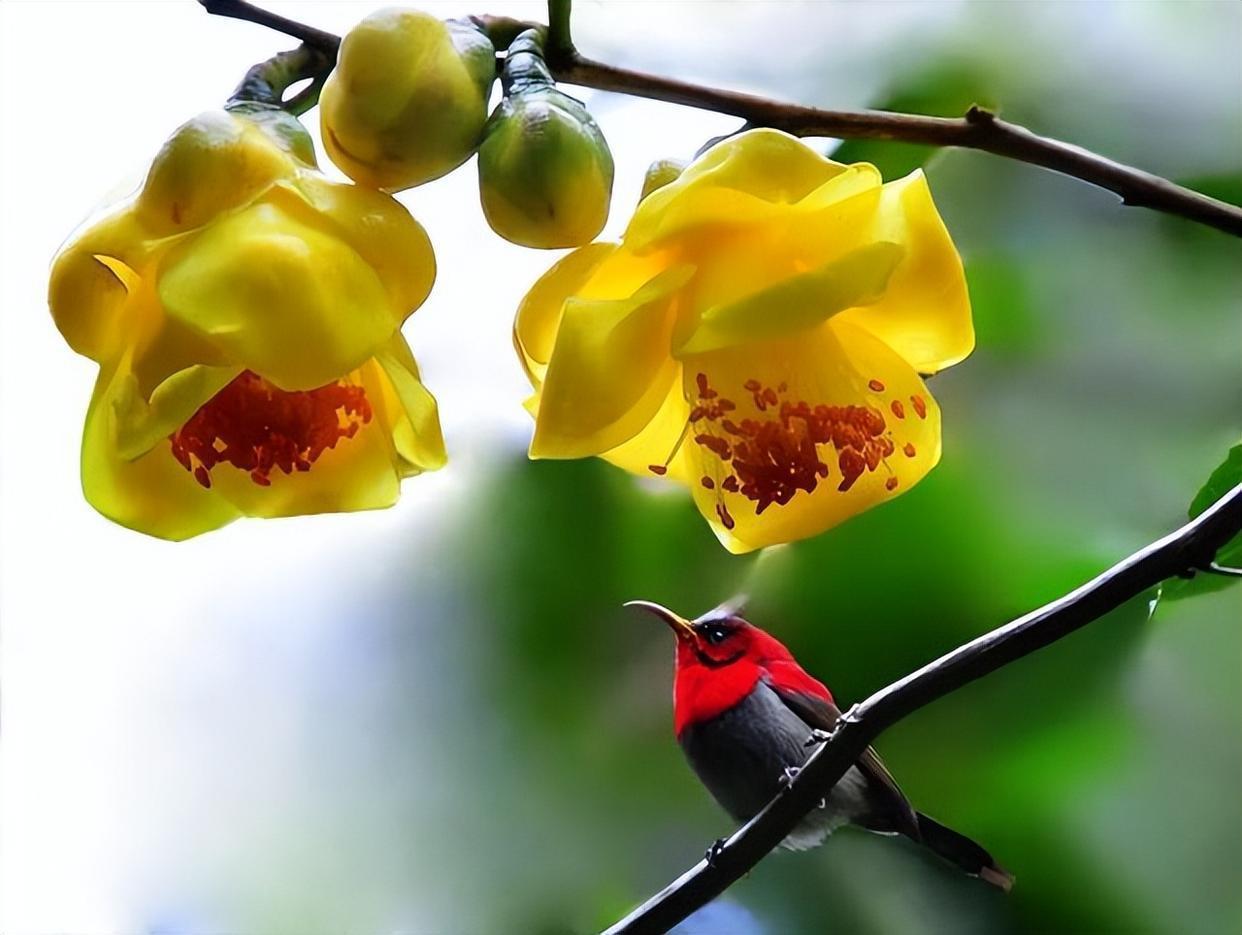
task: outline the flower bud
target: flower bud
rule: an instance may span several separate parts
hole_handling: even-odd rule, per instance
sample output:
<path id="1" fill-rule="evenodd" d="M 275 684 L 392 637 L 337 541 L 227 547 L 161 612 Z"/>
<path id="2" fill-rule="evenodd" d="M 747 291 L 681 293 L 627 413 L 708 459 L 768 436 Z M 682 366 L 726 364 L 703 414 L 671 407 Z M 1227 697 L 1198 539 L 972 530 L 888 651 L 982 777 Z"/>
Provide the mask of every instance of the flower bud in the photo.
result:
<path id="1" fill-rule="evenodd" d="M 192 118 L 176 130 L 156 155 L 136 203 L 136 210 L 155 235 L 164 236 L 196 228 L 218 214 L 248 202 L 288 172 L 291 157 L 309 168 L 315 165 L 313 146 L 296 118 L 278 111 L 257 108 L 209 111 Z"/>
<path id="2" fill-rule="evenodd" d="M 540 34 L 530 29 L 518 37 L 510 47 L 502 79 L 506 96 L 487 124 L 478 162 L 481 205 L 492 229 L 507 240 L 527 247 L 548 248 L 579 246 L 595 238 L 607 220 L 613 179 L 613 159 L 602 132 L 582 103 L 556 89 L 543 59 Z"/>
<path id="3" fill-rule="evenodd" d="M 362 184 L 389 190 L 407 189 L 444 175 L 468 159 L 478 145 L 486 119 L 488 98 L 495 75 L 495 51 L 489 39 L 469 21 L 443 21 L 418 10 L 390 9 L 371 14 L 346 35 L 341 45 L 336 67 L 325 84 L 320 97 L 322 138 L 331 159 L 347 176 Z"/>
<path id="4" fill-rule="evenodd" d="M 676 180 L 686 168 L 688 164 L 685 160 L 669 159 L 662 159 L 651 163 L 645 175 L 640 197 L 640 201 L 656 190 Z"/>

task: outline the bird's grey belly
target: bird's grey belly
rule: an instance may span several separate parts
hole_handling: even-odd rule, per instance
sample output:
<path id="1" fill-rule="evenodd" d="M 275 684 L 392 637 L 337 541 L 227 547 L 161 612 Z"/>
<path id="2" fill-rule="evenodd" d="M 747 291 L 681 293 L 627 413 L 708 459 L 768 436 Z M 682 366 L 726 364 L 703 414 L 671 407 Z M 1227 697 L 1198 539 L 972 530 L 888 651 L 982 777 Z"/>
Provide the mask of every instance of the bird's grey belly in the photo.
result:
<path id="1" fill-rule="evenodd" d="M 720 805 L 739 822 L 749 820 L 780 790 L 787 767 L 801 767 L 813 749 L 805 747 L 812 729 L 786 706 L 771 688 L 761 682 L 744 701 L 711 720 L 686 727 L 679 741 L 694 771 Z M 796 850 L 816 845 L 837 826 L 866 813 L 866 778 L 853 766 L 831 791 L 822 808 L 812 811 L 783 843 Z"/>

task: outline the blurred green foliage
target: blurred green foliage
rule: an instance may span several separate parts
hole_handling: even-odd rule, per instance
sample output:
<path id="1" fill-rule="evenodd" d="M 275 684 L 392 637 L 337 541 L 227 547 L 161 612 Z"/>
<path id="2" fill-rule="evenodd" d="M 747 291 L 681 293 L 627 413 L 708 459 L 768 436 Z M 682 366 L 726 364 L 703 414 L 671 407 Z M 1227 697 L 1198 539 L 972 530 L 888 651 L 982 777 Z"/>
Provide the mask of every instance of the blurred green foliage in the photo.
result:
<path id="1" fill-rule="evenodd" d="M 971 106 L 994 108 L 996 104 L 986 73 L 970 61 L 946 59 L 933 61 L 923 68 L 894 78 L 893 88 L 869 109 L 947 117 L 962 117 Z M 843 163 L 868 162 L 879 168 L 885 180 L 897 179 L 922 166 L 939 151 L 935 147 L 896 141 L 866 140 L 845 140 L 832 153 L 832 158 Z"/>
<path id="2" fill-rule="evenodd" d="M 1242 419 L 1242 252 L 1227 237 L 1119 205 L 1112 196 L 1037 170 L 983 155 L 875 142 L 845 142 L 835 157 L 873 161 L 891 178 L 923 164 L 967 264 L 980 342 L 975 356 L 930 383 L 946 412 L 943 464 L 912 492 L 815 540 L 741 559 L 723 555 L 682 495 L 655 492 L 600 463 L 505 465 L 475 518 L 495 535 L 461 534 L 471 565 L 487 705 L 498 705 L 514 740 L 505 757 L 529 757 L 548 781 L 536 833 L 577 856 L 558 864 L 554 880 L 527 882 L 544 895 L 500 909 L 513 930 L 582 931 L 606 924 L 697 860 L 707 843 L 730 828 L 681 761 L 670 731 L 671 646 L 666 632 L 619 609 L 620 602 L 641 596 L 695 615 L 742 590 L 751 592 L 751 619 L 775 632 L 847 705 L 971 637 L 1060 595 L 1180 523 L 1184 504 Z M 843 831 L 813 854 L 774 854 L 720 901 L 746 910 L 688 923 L 684 931 L 905 933 L 1022 932 L 1226 933 L 1242 930 L 1242 627 L 1242 587 L 1158 607 L 1148 594 L 1082 631 L 916 714 L 876 744 L 917 806 L 986 843 L 1019 880 L 1009 899 L 959 875 L 904 842 Z M 972 103 L 993 104 L 1053 135 L 1073 136 L 1057 119 L 1060 77 L 1037 68 L 1052 40 L 1020 36 L 1025 12 L 1012 12 L 1003 57 L 977 43 L 946 37 L 876 100 L 832 102 L 957 115 Z M 1098 112 L 1098 136 L 1078 140 L 1143 163 L 1112 122 L 1172 114 L 1179 101 L 1146 97 L 1131 111 Z M 1095 76 L 1120 88 L 1105 99 L 1125 98 L 1126 71 L 1119 65 Z M 782 96 L 809 98 L 792 80 Z M 1146 144 L 1182 150 L 1172 139 Z M 1007 14 L 991 6 L 992 27 Z"/>

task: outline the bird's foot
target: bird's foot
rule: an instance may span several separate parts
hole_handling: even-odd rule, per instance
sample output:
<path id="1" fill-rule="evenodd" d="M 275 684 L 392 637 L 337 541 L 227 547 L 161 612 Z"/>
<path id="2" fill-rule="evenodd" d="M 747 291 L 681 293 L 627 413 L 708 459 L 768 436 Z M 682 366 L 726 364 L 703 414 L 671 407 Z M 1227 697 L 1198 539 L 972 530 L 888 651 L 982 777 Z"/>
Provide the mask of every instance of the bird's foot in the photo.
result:
<path id="1" fill-rule="evenodd" d="M 813 728 L 809 737 L 804 744 L 804 747 L 809 748 L 828 741 L 833 736 L 832 732 L 826 731 L 817 728 Z"/>
<path id="2" fill-rule="evenodd" d="M 845 712 L 841 715 L 837 722 L 838 726 L 844 723 L 857 723 L 860 721 L 859 708 L 859 704 L 854 704 Z"/>
<path id="3" fill-rule="evenodd" d="M 801 771 L 801 767 L 788 766 L 784 768 L 780 782 L 781 786 L 786 787 L 790 785 Z"/>
<path id="4" fill-rule="evenodd" d="M 714 868 L 719 856 L 723 851 L 728 838 L 722 837 L 715 840 L 705 852 L 704 859 L 708 866 Z"/>

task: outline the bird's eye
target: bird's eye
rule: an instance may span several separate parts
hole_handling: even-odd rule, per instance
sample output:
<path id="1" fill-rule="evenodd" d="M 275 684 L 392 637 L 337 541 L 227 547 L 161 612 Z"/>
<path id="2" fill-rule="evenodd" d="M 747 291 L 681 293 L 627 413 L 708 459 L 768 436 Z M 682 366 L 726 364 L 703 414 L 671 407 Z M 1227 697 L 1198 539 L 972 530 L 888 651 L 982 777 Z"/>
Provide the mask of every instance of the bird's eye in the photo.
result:
<path id="1" fill-rule="evenodd" d="M 706 635 L 708 642 L 714 645 L 718 645 L 724 641 L 729 634 L 724 628 L 716 626 L 708 629 Z"/>

